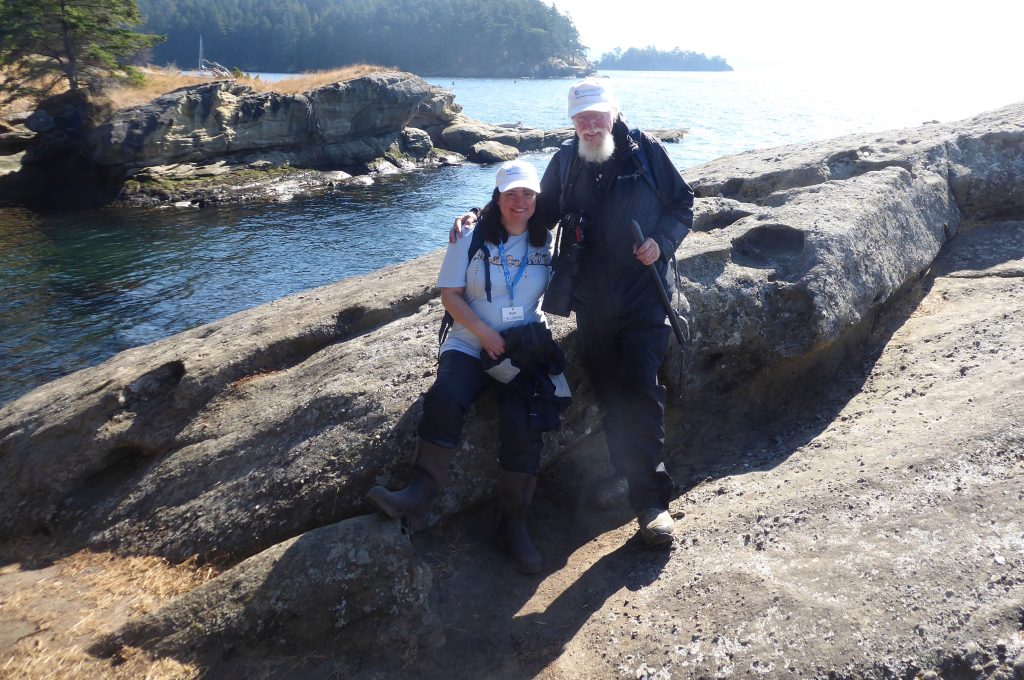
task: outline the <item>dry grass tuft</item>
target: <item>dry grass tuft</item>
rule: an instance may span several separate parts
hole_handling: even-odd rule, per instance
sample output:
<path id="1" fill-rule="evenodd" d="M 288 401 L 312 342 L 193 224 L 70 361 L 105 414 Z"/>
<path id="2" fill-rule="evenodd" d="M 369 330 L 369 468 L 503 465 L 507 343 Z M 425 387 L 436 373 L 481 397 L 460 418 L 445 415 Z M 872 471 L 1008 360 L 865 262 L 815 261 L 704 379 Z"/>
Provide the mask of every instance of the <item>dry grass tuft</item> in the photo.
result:
<path id="1" fill-rule="evenodd" d="M 423 555 L 434 576 L 437 581 L 446 581 L 453 577 L 457 560 L 463 557 L 472 544 L 464 539 L 459 529 L 454 527 L 445 531 L 444 549 L 429 551 Z"/>
<path id="2" fill-rule="evenodd" d="M 101 636 L 114 630 L 131 617 L 153 612 L 174 598 L 190 591 L 218 574 L 213 567 L 199 567 L 194 559 L 175 566 L 158 557 L 122 557 L 109 553 L 80 551 L 37 571 L 22 571 L 12 564 L 0 571 L 0 626 L 17 624 L 34 626 L 34 631 L 22 636 L 7 649 L 0 649 L 0 678 L 16 677 L 31 680 L 46 678 L 150 678 L 154 680 L 190 680 L 201 676 L 201 669 L 172 659 L 153 660 L 140 650 L 128 649 L 121 654 L 123 660 L 116 665 L 88 654 L 85 649 Z"/>
<path id="3" fill-rule="evenodd" d="M 17 678 L 21 680 L 80 680 L 87 679 L 122 680 L 196 680 L 204 674 L 201 668 L 169 659 L 153 660 L 141 650 L 128 648 L 121 651 L 123 661 L 115 665 L 90 655 L 78 645 L 65 649 L 49 650 L 39 644 L 27 653 L 21 653 L 20 648 L 6 663 L 0 662 L 0 678 Z"/>
<path id="4" fill-rule="evenodd" d="M 209 77 L 184 75 L 175 67 L 149 67 L 141 69 L 145 78 L 143 84 L 137 87 L 121 86 L 109 88 L 105 95 L 115 109 L 122 109 L 143 104 L 167 93 L 183 87 L 193 86 L 217 79 Z M 281 81 L 271 82 L 249 77 L 238 78 L 237 82 L 248 86 L 258 92 L 275 92 L 285 94 L 294 94 L 304 92 L 333 83 L 351 80 L 373 73 L 396 70 L 392 68 L 372 65 L 354 65 L 326 71 L 309 72 Z"/>
<path id="5" fill-rule="evenodd" d="M 144 104 L 164 94 L 180 88 L 209 82 L 209 78 L 182 74 L 176 67 L 146 67 L 139 69 L 145 78 L 140 86 L 120 85 L 105 89 L 103 95 L 112 105 L 114 109 L 121 109 Z"/>
<path id="6" fill-rule="evenodd" d="M 293 94 L 305 92 L 337 82 L 344 82 L 375 73 L 397 71 L 393 68 L 371 65 L 353 65 L 331 70 L 307 72 L 295 77 L 273 83 L 250 78 L 239 79 L 241 82 L 260 92 L 274 92 L 286 94 Z"/>
<path id="7" fill-rule="evenodd" d="M 109 101 L 115 110 L 127 108 L 144 104 L 162 95 L 184 87 L 197 85 L 217 79 L 212 77 L 185 75 L 175 67 L 158 67 L 151 66 L 138 69 L 145 76 L 141 85 L 114 85 L 103 91 L 103 97 Z M 394 72 L 395 68 L 373 65 L 352 65 L 337 69 L 309 72 L 276 83 L 249 77 L 237 78 L 238 82 L 248 86 L 258 92 L 275 92 L 285 94 L 301 93 L 336 82 L 343 82 L 379 72 Z M 0 104 L 0 115 L 33 110 L 37 103 L 30 98 L 22 98 L 6 104 Z M 52 94 L 66 91 L 66 85 L 59 84 Z M 0 84 L 5 77 L 0 69 Z"/>
<path id="8" fill-rule="evenodd" d="M 198 567 L 198 559 L 194 557 L 178 565 L 171 565 L 165 559 L 151 556 L 135 557 L 122 557 L 109 553 L 80 551 L 59 562 L 61 579 L 72 579 L 88 588 L 85 594 L 97 599 L 96 604 L 101 605 L 107 601 L 133 597 L 132 613 L 147 613 L 153 611 L 172 599 L 190 591 L 214 577 L 217 573 L 213 567 Z"/>

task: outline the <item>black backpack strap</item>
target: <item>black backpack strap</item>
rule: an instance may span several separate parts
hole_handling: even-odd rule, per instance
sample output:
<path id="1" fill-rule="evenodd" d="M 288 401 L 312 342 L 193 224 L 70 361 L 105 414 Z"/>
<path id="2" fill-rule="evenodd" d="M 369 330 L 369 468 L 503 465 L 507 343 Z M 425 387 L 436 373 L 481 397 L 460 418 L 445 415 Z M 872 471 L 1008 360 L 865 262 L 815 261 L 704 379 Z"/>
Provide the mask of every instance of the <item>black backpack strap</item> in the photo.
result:
<path id="1" fill-rule="evenodd" d="M 444 314 L 441 321 L 438 333 L 439 347 L 443 344 L 449 333 L 451 326 L 455 322 L 449 311 L 445 310 Z M 440 354 L 440 348 L 439 350 L 439 356 Z"/>
<path id="2" fill-rule="evenodd" d="M 485 293 L 487 301 L 491 303 L 491 290 L 490 267 L 490 254 L 489 250 L 485 245 L 481 245 L 479 249 L 483 251 L 483 258 L 485 282 Z"/>
<path id="3" fill-rule="evenodd" d="M 635 128 L 628 131 L 628 136 L 635 146 L 636 152 L 633 157 L 637 167 L 637 173 L 645 180 L 655 193 L 659 200 L 659 202 L 663 202 L 662 197 L 655 180 L 651 168 L 644 146 L 642 138 L 642 132 Z"/>
<path id="4" fill-rule="evenodd" d="M 563 143 L 557 152 L 559 161 L 559 177 L 560 183 L 559 206 L 560 215 L 564 215 L 567 212 L 565 203 L 567 194 L 571 189 L 573 180 L 574 171 L 581 162 L 578 156 L 577 149 L 578 141 L 574 138 Z"/>

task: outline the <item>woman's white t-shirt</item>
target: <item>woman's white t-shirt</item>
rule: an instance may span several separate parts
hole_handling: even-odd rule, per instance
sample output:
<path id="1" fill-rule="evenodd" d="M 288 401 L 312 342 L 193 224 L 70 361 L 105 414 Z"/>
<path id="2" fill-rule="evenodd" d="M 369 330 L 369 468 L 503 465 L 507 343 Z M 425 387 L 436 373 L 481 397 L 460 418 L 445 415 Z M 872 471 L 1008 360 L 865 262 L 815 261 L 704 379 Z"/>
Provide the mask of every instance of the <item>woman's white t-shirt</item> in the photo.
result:
<path id="1" fill-rule="evenodd" d="M 467 260 L 472 235 L 472 231 L 464 233 L 457 243 L 449 244 L 436 284 L 438 288 L 464 288 L 464 297 L 472 310 L 489 326 L 499 332 L 517 326 L 546 320 L 540 308 L 541 300 L 549 279 L 551 263 L 551 236 L 549 232 L 544 246 L 537 247 L 529 245 L 528 232 L 510 237 L 503 245 L 508 273 L 513 282 L 514 298 L 510 297 L 510 292 L 502 266 L 498 245 L 487 241 L 484 245 L 489 255 L 486 266 L 490 267 L 491 303 L 486 300 L 484 268 L 485 248 L 479 248 L 471 263 Z M 476 335 L 455 320 L 440 351 L 457 350 L 476 357 L 480 356 L 482 346 Z M 523 307 L 523 319 L 515 321 L 503 321 L 503 307 Z M 522 276 L 516 283 L 515 278 L 525 257 L 526 263 Z"/>

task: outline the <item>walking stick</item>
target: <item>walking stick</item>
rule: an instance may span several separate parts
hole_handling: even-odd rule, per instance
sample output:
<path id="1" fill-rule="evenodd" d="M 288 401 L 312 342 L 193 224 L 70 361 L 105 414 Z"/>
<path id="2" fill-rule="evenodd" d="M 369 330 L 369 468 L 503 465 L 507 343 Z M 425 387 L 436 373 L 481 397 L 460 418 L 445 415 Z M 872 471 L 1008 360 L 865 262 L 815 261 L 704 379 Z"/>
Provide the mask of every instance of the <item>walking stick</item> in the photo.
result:
<path id="1" fill-rule="evenodd" d="M 664 307 L 677 340 L 681 347 L 684 343 L 684 338 L 679 319 L 672 305 L 669 296 L 653 262 L 646 266 L 654 281 Z M 641 245 L 645 239 L 640 226 L 635 219 L 630 222 L 637 248 Z"/>

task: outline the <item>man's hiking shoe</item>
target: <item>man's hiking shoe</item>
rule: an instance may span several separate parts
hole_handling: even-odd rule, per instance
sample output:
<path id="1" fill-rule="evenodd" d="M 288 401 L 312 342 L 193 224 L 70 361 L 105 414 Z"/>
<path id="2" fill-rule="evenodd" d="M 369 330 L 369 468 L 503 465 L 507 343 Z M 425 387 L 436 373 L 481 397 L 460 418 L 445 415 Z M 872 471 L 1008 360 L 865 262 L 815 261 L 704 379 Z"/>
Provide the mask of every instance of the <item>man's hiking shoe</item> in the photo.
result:
<path id="1" fill-rule="evenodd" d="M 648 547 L 664 547 L 671 544 L 673 537 L 673 520 L 668 510 L 657 508 L 647 508 L 641 512 L 638 518 L 639 527 L 641 536 Z"/>

